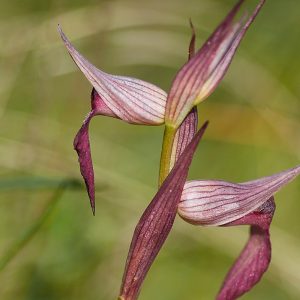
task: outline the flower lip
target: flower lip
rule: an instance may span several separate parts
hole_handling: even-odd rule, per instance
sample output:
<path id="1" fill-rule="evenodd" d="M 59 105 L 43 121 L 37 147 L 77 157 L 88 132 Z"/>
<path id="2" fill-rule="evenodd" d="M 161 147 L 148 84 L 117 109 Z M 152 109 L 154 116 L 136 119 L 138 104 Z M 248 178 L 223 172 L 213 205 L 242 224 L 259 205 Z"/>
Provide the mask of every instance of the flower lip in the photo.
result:
<path id="1" fill-rule="evenodd" d="M 78 159 L 80 166 L 80 170 L 85 182 L 86 187 L 89 197 L 93 215 L 95 215 L 95 196 L 94 177 L 94 173 L 91 154 L 89 136 L 89 124 L 94 115 L 94 111 L 91 111 L 86 118 L 83 123 L 74 140 L 73 144 L 76 151 L 78 155 Z"/>

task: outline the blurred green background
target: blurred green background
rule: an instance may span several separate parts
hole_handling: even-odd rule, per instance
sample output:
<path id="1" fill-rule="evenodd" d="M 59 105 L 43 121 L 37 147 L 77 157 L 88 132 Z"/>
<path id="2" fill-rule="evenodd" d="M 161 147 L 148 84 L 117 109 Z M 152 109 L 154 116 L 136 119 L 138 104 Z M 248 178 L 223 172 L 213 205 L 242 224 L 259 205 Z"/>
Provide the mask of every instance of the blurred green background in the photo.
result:
<path id="1" fill-rule="evenodd" d="M 98 117 L 92 121 L 90 130 L 97 189 L 97 217 L 92 216 L 86 192 L 83 187 L 76 156 L 72 146 L 73 138 L 90 107 L 89 98 L 91 87 L 69 57 L 57 33 L 58 22 L 78 49 L 97 66 L 110 73 L 136 77 L 155 83 L 167 91 L 178 68 L 186 61 L 190 32 L 187 20 L 191 17 L 197 29 L 197 47 L 201 45 L 235 2 L 234 0 L 113 0 L 109 1 L 93 0 L 44 0 L 10 1 L 0 0 L 0 270 L 0 299 L 6 300 L 115 299 L 118 293 L 126 257 L 134 227 L 147 204 L 156 192 L 159 161 L 163 127 L 131 126 L 116 120 Z M 190 178 L 221 179 L 240 182 L 268 175 L 300 163 L 300 2 L 295 0 L 269 0 L 246 36 L 226 77 L 213 95 L 199 106 L 200 121 L 210 119 L 210 125 L 199 147 L 189 174 Z M 145 280 L 140 298 L 146 300 L 213 299 L 217 292 L 227 271 L 248 237 L 248 228 L 207 228 L 190 226 L 177 218 L 172 232 Z M 300 183 L 299 178 L 276 196 L 277 209 L 272 226 L 273 257 L 269 271 L 255 288 L 241 299 L 300 299 Z M 247 4 L 251 9 L 257 1 L 249 0 Z"/>

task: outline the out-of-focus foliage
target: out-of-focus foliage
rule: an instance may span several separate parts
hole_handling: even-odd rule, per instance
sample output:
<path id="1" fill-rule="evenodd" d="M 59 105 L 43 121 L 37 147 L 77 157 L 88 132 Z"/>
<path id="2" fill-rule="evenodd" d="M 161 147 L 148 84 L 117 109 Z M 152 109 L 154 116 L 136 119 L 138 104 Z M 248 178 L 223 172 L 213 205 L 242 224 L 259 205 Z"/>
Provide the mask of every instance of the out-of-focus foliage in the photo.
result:
<path id="1" fill-rule="evenodd" d="M 61 181 L 75 179 L 81 181 L 76 154 L 72 148 L 72 140 L 89 108 L 89 95 L 91 87 L 70 59 L 58 35 L 56 27 L 59 22 L 79 50 L 96 65 L 108 72 L 136 77 L 153 82 L 167 91 L 178 68 L 186 61 L 190 31 L 187 18 L 191 17 L 197 29 L 199 46 L 236 1 L 229 0 L 171 0 L 51 1 L 2 1 L 0 6 L 0 266 L 14 246 L 18 245 L 15 255 L 1 271 L 0 299 L 7 300 L 113 299 L 117 296 L 127 252 L 134 227 L 144 209 L 156 191 L 161 140 L 163 128 L 134 126 L 107 118 L 95 118 L 91 125 L 92 150 L 95 165 L 97 209 L 96 217 L 92 217 L 86 191 L 69 186 L 63 193 L 57 193 Z M 200 120 L 209 119 L 211 123 L 195 157 L 189 178 L 217 178 L 240 182 L 271 174 L 298 164 L 300 159 L 300 2 L 294 0 L 268 1 L 242 43 L 228 74 L 216 92 L 199 107 Z M 213 299 L 228 269 L 247 238 L 246 228 L 213 228 L 194 227 L 177 218 L 174 229 L 145 282 L 140 299 Z M 273 256 L 269 271 L 260 284 L 242 299 L 300 299 L 300 239 L 299 234 L 300 184 L 298 179 L 276 196 L 277 209 L 272 226 Z M 54 207 L 48 207 L 55 196 L 60 197 Z M 247 5 L 254 5 L 257 1 L 249 0 Z M 46 213 L 47 219 L 39 220 Z"/>

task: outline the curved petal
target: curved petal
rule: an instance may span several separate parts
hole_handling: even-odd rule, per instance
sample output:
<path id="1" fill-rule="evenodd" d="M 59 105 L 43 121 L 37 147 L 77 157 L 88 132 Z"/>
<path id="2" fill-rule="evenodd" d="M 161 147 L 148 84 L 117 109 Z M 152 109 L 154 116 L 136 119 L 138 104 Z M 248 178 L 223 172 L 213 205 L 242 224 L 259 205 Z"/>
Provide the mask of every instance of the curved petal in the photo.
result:
<path id="1" fill-rule="evenodd" d="M 69 53 L 76 64 L 90 82 L 110 110 L 121 119 L 129 123 L 137 124 L 156 125 L 164 124 L 165 107 L 167 95 L 162 89 L 150 83 L 138 79 L 122 76 L 110 75 L 98 69 L 80 54 L 73 46 L 67 38 L 60 27 L 58 28 L 62 39 Z"/>
<path id="2" fill-rule="evenodd" d="M 258 283 L 268 267 L 271 259 L 271 245 L 269 229 L 275 210 L 274 198 L 272 197 L 255 211 L 231 223 L 226 224 L 225 226 L 247 225 L 251 225 L 249 239 L 246 245 L 226 276 L 221 289 L 216 299 L 219 300 L 232 300 L 236 299 L 251 289 L 254 285 Z"/>
<path id="3" fill-rule="evenodd" d="M 265 1 L 261 0 L 252 14 L 245 23 L 243 17 L 236 23 L 232 22 L 244 1 L 240 0 L 202 47 L 180 70 L 177 74 L 174 80 L 167 100 L 165 121 L 167 125 L 178 127 L 192 107 L 196 105 L 211 93 L 225 74 L 228 67 L 241 40 L 263 5 Z"/>
<path id="4" fill-rule="evenodd" d="M 183 191 L 181 200 L 178 207 L 178 212 L 181 217 L 189 223 L 209 226 L 216 225 L 222 225 L 240 218 L 255 210 L 264 203 L 279 190 L 300 174 L 300 166 L 299 166 L 280 173 L 267 177 L 245 183 L 237 184 L 221 181 L 208 180 L 198 181 L 190 181 L 186 183 Z"/>

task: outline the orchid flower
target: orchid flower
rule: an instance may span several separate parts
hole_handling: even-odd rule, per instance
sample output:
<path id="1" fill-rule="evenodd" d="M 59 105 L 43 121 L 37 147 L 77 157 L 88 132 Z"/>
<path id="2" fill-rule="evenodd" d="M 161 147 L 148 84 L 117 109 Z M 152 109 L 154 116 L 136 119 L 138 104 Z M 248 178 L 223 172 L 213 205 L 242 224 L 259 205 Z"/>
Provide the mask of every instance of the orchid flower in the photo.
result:
<path id="1" fill-rule="evenodd" d="M 269 230 L 275 209 L 274 194 L 300 174 L 300 165 L 298 167 L 267 177 L 241 184 L 235 184 L 222 181 L 199 180 L 186 182 L 178 206 L 178 214 L 186 221 L 192 224 L 210 226 L 227 226 L 250 225 L 250 237 L 245 247 L 228 273 L 216 298 L 218 300 L 233 300 L 250 290 L 261 278 L 268 267 L 271 259 L 271 244 Z M 126 300 L 137 299 L 141 281 L 145 276 L 153 259 L 147 259 L 147 255 L 151 254 L 155 248 L 144 241 L 150 241 L 158 234 L 150 232 L 143 238 L 137 228 L 143 224 L 143 216 L 136 228 L 128 256 L 119 299 Z M 195 134 L 197 126 L 197 112 L 195 106 L 176 131 L 175 138 L 172 140 L 170 166 L 177 165 L 177 160 Z M 145 259 L 143 263 L 137 263 L 133 257 L 137 245 L 139 250 L 135 252 L 137 256 L 142 254 Z M 195 34 L 193 34 L 190 45 L 190 61 L 194 54 Z M 164 222 L 164 217 L 161 213 L 159 217 L 160 223 Z M 137 279 L 138 289 L 135 282 L 133 278 Z M 166 189 L 164 181 L 162 189 Z M 164 198 L 156 201 L 163 202 Z M 143 267 L 147 264 L 147 270 Z"/>
<path id="2" fill-rule="evenodd" d="M 254 20 L 265 2 L 264 0 L 260 1 L 252 13 L 247 19 L 245 14 L 237 22 L 233 21 L 245 0 L 240 0 L 211 35 L 200 49 L 195 53 L 194 48 L 195 42 L 193 37 L 190 44 L 190 56 L 188 61 L 179 71 L 176 75 L 167 98 L 165 117 L 165 129 L 161 159 L 161 163 L 159 183 L 161 184 L 166 176 L 172 168 L 174 163 L 174 155 L 177 147 L 176 138 L 178 134 L 178 129 L 192 108 L 207 98 L 215 89 L 224 76 L 241 41 L 247 30 Z"/>
<path id="3" fill-rule="evenodd" d="M 237 184 L 216 180 L 198 180 L 186 182 L 178 207 L 178 214 L 186 221 L 195 225 L 214 226 L 224 226 L 251 225 L 250 237 L 244 249 L 229 272 L 217 297 L 218 300 L 231 300 L 237 298 L 249 290 L 259 281 L 263 274 L 267 270 L 271 257 L 271 244 L 270 240 L 269 229 L 275 209 L 275 207 L 273 195 L 283 187 L 297 177 L 300 173 L 300 166 L 282 172 L 268 177 L 243 183 Z"/>
<path id="4" fill-rule="evenodd" d="M 189 167 L 198 144 L 207 126 L 207 121 L 197 132 L 198 122 L 197 105 L 209 96 L 215 89 L 224 76 L 243 37 L 266 1 L 260 0 L 250 16 L 243 15 L 239 20 L 234 20 L 244 1 L 240 0 L 199 50 L 195 52 L 195 30 L 192 24 L 192 36 L 189 47 L 189 58 L 176 75 L 168 94 L 153 84 L 133 78 L 108 74 L 96 68 L 76 50 L 59 27 L 59 31 L 66 47 L 73 60 L 92 85 L 91 104 L 92 108 L 75 138 L 74 147 L 78 154 L 81 173 L 85 181 L 93 212 L 95 214 L 95 199 L 94 176 L 88 131 L 91 119 L 97 115 L 113 117 L 131 124 L 148 125 L 165 125 L 165 129 L 161 156 L 158 191 L 146 209 L 135 228 L 127 259 L 119 296 L 119 300 L 134 300 L 138 298 L 142 283 L 171 230 L 177 212 L 184 220 L 194 225 L 221 226 L 250 225 L 250 237 L 245 247 L 229 272 L 217 297 L 218 300 L 233 300 L 250 290 L 260 279 L 268 267 L 271 257 L 271 246 L 269 230 L 275 209 L 274 194 L 300 174 L 300 166 L 288 170 L 271 176 L 243 183 L 236 184 L 218 180 L 196 180 L 186 182 Z"/>
<path id="5" fill-rule="evenodd" d="M 189 47 L 190 59 L 180 70 L 176 75 L 168 95 L 161 89 L 153 84 L 133 78 L 108 74 L 100 70 L 93 65 L 76 50 L 63 32 L 59 25 L 58 29 L 62 39 L 71 57 L 93 87 L 91 104 L 92 108 L 75 138 L 74 147 L 78 154 L 81 172 L 85 181 L 93 213 L 95 213 L 95 199 L 94 176 L 88 130 L 91 119 L 96 115 L 103 115 L 117 118 L 131 124 L 150 125 L 157 125 L 166 124 L 161 159 L 159 184 L 161 184 L 174 165 L 174 156 L 181 154 L 176 142 L 180 125 L 193 109 L 193 118 L 197 118 L 197 111 L 194 107 L 214 91 L 218 84 L 225 74 L 227 69 L 242 38 L 265 2 L 261 0 L 254 11 L 248 19 L 243 17 L 234 23 L 234 18 L 238 12 L 244 0 L 240 0 L 201 48 L 194 54 L 195 35 L 194 33 Z M 190 141 L 189 137 L 186 142 Z"/>

